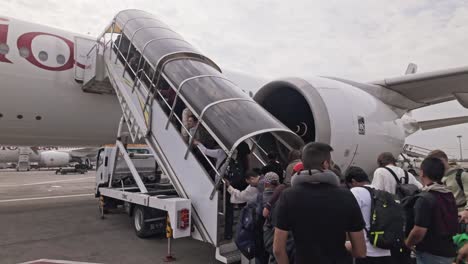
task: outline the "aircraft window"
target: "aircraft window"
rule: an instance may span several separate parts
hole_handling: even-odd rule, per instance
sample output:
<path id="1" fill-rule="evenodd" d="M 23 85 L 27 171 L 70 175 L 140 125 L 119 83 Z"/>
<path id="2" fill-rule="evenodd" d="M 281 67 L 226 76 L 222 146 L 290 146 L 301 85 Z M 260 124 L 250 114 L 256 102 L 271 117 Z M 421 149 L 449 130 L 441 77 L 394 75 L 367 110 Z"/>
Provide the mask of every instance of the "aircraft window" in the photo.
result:
<path id="1" fill-rule="evenodd" d="M 19 53 L 21 57 L 25 58 L 29 57 L 30 52 L 28 48 L 24 47 L 20 47 L 22 48 L 19 48 Z"/>
<path id="2" fill-rule="evenodd" d="M 47 52 L 43 51 L 40 51 L 38 55 L 39 59 L 44 62 L 47 61 L 48 57 L 48 56 Z"/>
<path id="3" fill-rule="evenodd" d="M 35 119 L 39 121 L 40 120 L 42 120 L 42 117 L 40 116 L 36 116 Z"/>
<path id="4" fill-rule="evenodd" d="M 0 54 L 4 55 L 8 54 L 9 50 L 9 46 L 5 43 L 0 43 Z"/>
<path id="5" fill-rule="evenodd" d="M 65 59 L 64 55 L 58 54 L 60 55 L 57 55 L 56 59 L 57 63 L 63 65 L 65 63 Z"/>
<path id="6" fill-rule="evenodd" d="M 23 117 L 23 115 L 17 115 L 17 119 L 22 119 Z"/>
<path id="7" fill-rule="evenodd" d="M 2 116 L 4 115 L 0 113 L 0 118 L 4 117 Z"/>

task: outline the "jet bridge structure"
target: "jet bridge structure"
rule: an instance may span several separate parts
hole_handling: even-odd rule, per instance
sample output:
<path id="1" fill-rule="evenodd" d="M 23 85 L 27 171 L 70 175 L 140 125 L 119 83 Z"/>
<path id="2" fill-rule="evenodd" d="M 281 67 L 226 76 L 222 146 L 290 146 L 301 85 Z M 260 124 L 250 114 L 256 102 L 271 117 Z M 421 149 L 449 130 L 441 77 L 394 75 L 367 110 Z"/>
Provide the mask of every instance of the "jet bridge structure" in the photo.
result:
<path id="1" fill-rule="evenodd" d="M 299 149 L 303 144 L 302 139 L 291 131 L 223 75 L 221 68 L 157 18 L 146 12 L 138 10 L 126 10 L 117 14 L 110 24 L 94 43 L 76 43 L 78 51 L 86 56 L 85 69 L 80 77 L 83 81 L 83 91 L 99 93 L 107 92 L 115 93 L 120 103 L 123 115 L 121 125 L 126 124 L 131 138 L 134 142 L 144 142 L 149 148 L 153 157 L 159 165 L 162 171 L 170 180 L 179 197 L 190 200 L 193 228 L 192 237 L 209 243 L 217 247 L 217 259 L 225 263 L 229 263 L 240 260 L 240 255 L 231 242 L 223 240 L 223 219 L 225 215 L 226 187 L 222 177 L 227 169 L 226 165 L 216 168 L 204 154 L 203 156 L 209 164 L 208 168 L 201 163 L 200 156 L 194 154 L 198 137 L 203 129 L 215 143 L 214 146 L 221 149 L 226 153 L 227 161 L 232 158 L 237 147 L 244 142 L 249 145 L 253 158 L 261 165 L 265 156 L 264 143 L 279 145 L 286 149 Z M 186 107 L 199 121 L 195 128 L 189 129 L 182 120 L 182 112 Z M 141 195 L 150 195 L 142 182 L 135 178 Z M 120 151 L 125 151 L 118 136 L 117 141 Z M 180 132 L 185 130 L 189 139 L 184 138 Z M 134 177 L 138 178 L 138 173 L 134 173 Z"/>

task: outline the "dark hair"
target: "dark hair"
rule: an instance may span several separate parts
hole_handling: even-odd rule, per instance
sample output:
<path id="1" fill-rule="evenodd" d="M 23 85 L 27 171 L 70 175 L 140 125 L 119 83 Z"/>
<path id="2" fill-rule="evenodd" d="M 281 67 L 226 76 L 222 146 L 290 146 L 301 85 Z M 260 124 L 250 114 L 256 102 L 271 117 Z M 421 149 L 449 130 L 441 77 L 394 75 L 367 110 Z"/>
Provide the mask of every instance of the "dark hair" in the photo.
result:
<path id="1" fill-rule="evenodd" d="M 395 164 L 397 161 L 395 157 L 394 157 L 392 153 L 388 152 L 384 152 L 379 155 L 377 161 L 379 166 L 382 167 L 386 166 L 390 164 Z"/>
<path id="2" fill-rule="evenodd" d="M 246 180 L 247 180 L 253 177 L 257 177 L 260 175 L 254 170 L 250 170 L 246 172 L 244 178 Z"/>
<path id="3" fill-rule="evenodd" d="M 270 152 L 268 152 L 267 157 L 269 160 L 277 160 L 278 158 L 278 154 L 276 152 L 272 151 Z"/>
<path id="4" fill-rule="evenodd" d="M 345 182 L 347 183 L 351 183 L 353 179 L 357 182 L 370 182 L 370 180 L 367 174 L 362 168 L 358 167 L 352 166 L 347 171 L 345 175 Z"/>
<path id="5" fill-rule="evenodd" d="M 444 164 L 441 160 L 441 159 L 434 157 L 427 157 L 421 164 L 421 170 L 423 171 L 423 175 L 426 176 L 433 181 L 436 182 L 440 183 L 442 178 L 443 178 L 445 172 L 445 168 Z"/>
<path id="6" fill-rule="evenodd" d="M 249 167 L 249 154 L 251 153 L 249 145 L 245 142 L 241 142 L 236 148 L 237 152 L 237 159 L 242 165 L 243 170 L 244 168 L 244 173 Z"/>
<path id="7" fill-rule="evenodd" d="M 324 162 L 326 161 L 331 162 L 331 151 L 333 151 L 333 148 L 327 144 L 318 142 L 311 142 L 304 146 L 302 153 L 302 157 L 304 168 L 305 170 L 312 169 L 321 169 Z"/>
<path id="8" fill-rule="evenodd" d="M 256 173 L 258 175 L 262 174 L 262 170 L 259 168 L 253 168 L 252 171 Z"/>
<path id="9" fill-rule="evenodd" d="M 290 163 L 301 158 L 301 151 L 299 150 L 294 149 L 289 152 L 288 158 L 288 162 Z"/>
<path id="10" fill-rule="evenodd" d="M 427 157 L 443 159 L 444 160 L 447 162 L 448 162 L 448 157 L 445 152 L 444 152 L 441 150 L 433 150 L 432 153 L 431 151 Z"/>

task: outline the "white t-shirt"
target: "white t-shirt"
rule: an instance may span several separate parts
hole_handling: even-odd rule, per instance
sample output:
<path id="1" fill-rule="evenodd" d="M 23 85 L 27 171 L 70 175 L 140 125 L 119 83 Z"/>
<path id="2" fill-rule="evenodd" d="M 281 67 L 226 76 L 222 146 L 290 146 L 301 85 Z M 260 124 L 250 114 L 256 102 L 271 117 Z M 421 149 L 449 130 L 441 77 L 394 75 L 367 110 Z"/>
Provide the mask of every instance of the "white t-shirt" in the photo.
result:
<path id="1" fill-rule="evenodd" d="M 351 189 L 351 191 L 355 197 L 358 203 L 366 225 L 366 229 L 369 230 L 370 228 L 371 204 L 371 197 L 370 193 L 367 189 L 360 187 L 355 187 Z M 377 257 L 390 256 L 391 254 L 390 250 L 382 249 L 374 247 L 369 241 L 367 235 L 365 235 L 367 251 L 367 256 L 372 257 Z M 372 187 L 371 185 L 367 185 L 365 186 Z"/>
<path id="2" fill-rule="evenodd" d="M 216 163 L 215 166 L 217 170 L 221 167 L 222 163 L 226 160 L 227 156 L 225 152 L 220 148 L 212 149 L 208 149 L 203 145 L 200 143 L 198 146 L 201 152 L 208 156 L 216 159 Z"/>
<path id="3" fill-rule="evenodd" d="M 382 190 L 386 191 L 395 195 L 397 183 L 395 179 L 392 175 L 387 169 L 383 168 L 379 168 L 375 170 L 373 178 L 372 185 L 375 189 Z M 397 176 L 400 180 L 405 177 L 405 171 L 399 167 L 391 165 L 387 165 L 386 167 L 391 169 Z M 409 179 L 408 183 L 416 185 L 420 189 L 422 189 L 422 184 L 410 173 L 408 173 L 408 179 Z"/>

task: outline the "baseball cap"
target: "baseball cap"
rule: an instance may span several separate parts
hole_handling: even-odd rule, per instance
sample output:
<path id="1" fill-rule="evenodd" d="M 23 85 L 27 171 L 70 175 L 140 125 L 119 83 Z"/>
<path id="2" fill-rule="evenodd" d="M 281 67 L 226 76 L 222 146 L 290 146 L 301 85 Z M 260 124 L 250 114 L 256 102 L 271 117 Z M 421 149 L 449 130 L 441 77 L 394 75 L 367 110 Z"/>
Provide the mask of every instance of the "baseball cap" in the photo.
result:
<path id="1" fill-rule="evenodd" d="M 270 184 L 274 183 L 278 183 L 279 181 L 279 176 L 274 172 L 269 172 L 265 174 L 264 180 L 266 183 L 270 183 Z"/>
<path id="2" fill-rule="evenodd" d="M 293 168 L 293 172 L 296 173 L 301 171 L 305 168 L 304 167 L 302 162 L 298 162 Z"/>

